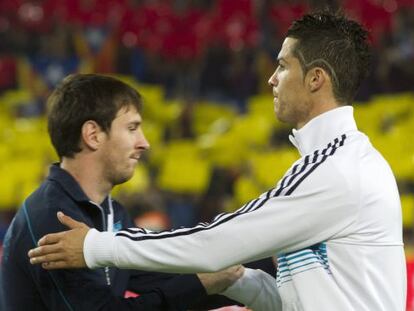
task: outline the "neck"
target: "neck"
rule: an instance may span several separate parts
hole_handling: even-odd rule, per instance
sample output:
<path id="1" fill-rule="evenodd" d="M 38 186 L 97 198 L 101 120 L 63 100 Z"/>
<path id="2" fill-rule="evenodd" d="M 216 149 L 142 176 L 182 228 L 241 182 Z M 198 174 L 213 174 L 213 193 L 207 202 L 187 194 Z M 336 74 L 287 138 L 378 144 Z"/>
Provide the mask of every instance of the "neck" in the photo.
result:
<path id="1" fill-rule="evenodd" d="M 314 118 L 324 113 L 334 109 L 340 106 L 341 106 L 333 97 L 329 96 L 319 96 L 316 98 L 312 99 L 311 104 L 312 109 L 310 109 L 306 119 L 299 121 L 296 125 L 296 129 L 300 129 L 301 128 Z"/>
<path id="2" fill-rule="evenodd" d="M 109 194 L 113 187 L 110 183 L 106 181 L 103 175 L 103 170 L 96 166 L 97 161 L 92 161 L 95 159 L 90 159 L 86 156 L 80 154 L 76 154 L 74 158 L 62 158 L 61 162 L 60 167 L 70 173 L 75 179 L 79 184 L 82 189 L 89 199 L 96 203 L 101 204 L 104 200 Z"/>

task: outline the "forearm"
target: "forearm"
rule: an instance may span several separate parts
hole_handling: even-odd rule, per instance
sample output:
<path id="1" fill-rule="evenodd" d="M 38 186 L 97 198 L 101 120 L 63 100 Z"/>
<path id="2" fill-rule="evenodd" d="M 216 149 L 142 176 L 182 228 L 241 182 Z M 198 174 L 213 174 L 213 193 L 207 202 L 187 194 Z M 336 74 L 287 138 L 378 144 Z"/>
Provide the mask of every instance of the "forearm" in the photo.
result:
<path id="1" fill-rule="evenodd" d="M 351 209 L 358 205 L 348 197 L 341 181 L 335 180 L 314 186 L 310 179 L 296 195 L 279 197 L 271 190 L 234 213 L 221 216 L 209 225 L 201 224 L 196 227 L 158 233 L 148 232 L 142 229 L 129 229 L 118 232 L 116 236 L 91 230 L 85 239 L 84 252 L 86 263 L 90 268 L 114 265 L 118 267 L 169 272 L 189 273 L 218 271 L 230 266 L 304 248 L 324 241 L 347 228 L 354 221 L 355 215 Z"/>
<path id="2" fill-rule="evenodd" d="M 175 275 L 169 279 L 165 279 L 151 286 L 161 293 L 164 300 L 164 305 L 166 310 L 183 310 L 187 309 L 201 300 L 207 297 L 207 294 L 205 289 L 201 283 L 197 275 L 192 274 L 188 274 L 184 275 Z M 145 295 L 146 291 L 145 287 L 140 291 L 137 292 Z"/>
<path id="3" fill-rule="evenodd" d="M 132 271 L 132 275 L 128 284 L 128 289 L 134 292 L 144 294 L 151 288 L 156 288 L 162 291 L 166 304 L 168 310 L 200 309 L 204 310 L 215 309 L 224 306 L 240 304 L 225 297 L 211 294 L 220 293 L 233 284 L 243 273 L 243 267 L 238 266 L 216 273 L 196 274 L 183 274 L 179 275 L 173 274 L 136 271 Z"/>
<path id="4" fill-rule="evenodd" d="M 89 268 L 93 268 L 101 266 L 114 266 L 125 268 L 180 273 L 214 272 L 242 262 L 247 262 L 256 259 L 257 252 L 253 245 L 258 243 L 261 238 L 253 233 L 249 236 L 243 234 L 235 235 L 229 233 L 243 231 L 243 223 L 238 222 L 231 226 L 197 234 L 192 234 L 170 239 L 137 241 L 123 236 L 115 236 L 105 233 L 100 233 L 95 230 L 91 230 L 86 237 L 84 247 L 85 260 Z M 226 235 L 226 240 L 216 239 L 222 235 Z M 260 257 L 267 257 L 267 253 Z"/>
<path id="5" fill-rule="evenodd" d="M 215 272 L 236 264 L 252 261 L 261 258 L 268 257 L 274 254 L 274 246 L 279 240 L 274 232 L 278 222 L 275 216 L 276 210 L 269 206 L 264 205 L 262 209 L 249 213 L 238 212 L 231 214 L 225 215 L 209 225 L 202 224 L 194 228 L 185 228 L 167 232 L 156 233 L 148 232 L 142 229 L 129 229 L 118 232 L 116 236 L 110 233 L 100 233 L 95 230 L 89 231 L 84 242 L 84 253 L 86 264 L 91 268 L 114 265 L 118 267 L 166 272 L 186 273 Z"/>

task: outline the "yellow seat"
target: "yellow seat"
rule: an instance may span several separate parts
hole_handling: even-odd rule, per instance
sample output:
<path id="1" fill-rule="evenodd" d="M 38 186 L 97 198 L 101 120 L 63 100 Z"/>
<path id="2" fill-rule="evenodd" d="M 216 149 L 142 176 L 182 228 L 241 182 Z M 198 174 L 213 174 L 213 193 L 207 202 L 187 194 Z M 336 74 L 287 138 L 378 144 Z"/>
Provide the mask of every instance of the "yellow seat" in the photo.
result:
<path id="1" fill-rule="evenodd" d="M 220 167 L 237 167 L 241 165 L 246 161 L 248 146 L 242 142 L 239 141 L 239 136 L 237 132 L 233 131 L 230 131 L 221 135 L 211 137 L 211 142 L 208 148 L 206 148 L 206 153 L 213 164 Z"/>
<path id="2" fill-rule="evenodd" d="M 2 166 L 0 169 L 1 182 L 0 183 L 0 208 L 18 207 L 28 195 L 36 189 L 44 177 L 46 172 L 46 168 L 43 159 L 37 159 L 25 156 L 27 157 L 21 157 L 7 160 L 7 165 Z"/>
<path id="3" fill-rule="evenodd" d="M 273 97 L 271 93 L 267 93 L 265 94 L 261 94 L 253 96 L 248 100 L 248 109 L 249 115 L 258 115 L 267 119 L 267 122 L 271 123 L 274 128 L 278 130 L 281 129 L 285 129 L 290 127 L 289 125 L 281 122 L 277 119 L 275 115 L 274 108 Z"/>
<path id="4" fill-rule="evenodd" d="M 220 125 L 227 122 L 228 125 L 230 125 L 236 116 L 236 112 L 234 108 L 230 106 L 216 103 L 203 101 L 196 104 L 195 103 L 193 115 L 194 119 L 194 131 L 197 136 L 210 132 L 215 133 L 223 133 L 222 129 Z"/>
<path id="5" fill-rule="evenodd" d="M 121 193 L 131 194 L 142 193 L 147 189 L 150 183 L 149 173 L 147 168 L 143 164 L 139 164 L 135 169 L 133 177 L 127 182 L 122 184 L 115 187 L 112 193 L 115 197 Z"/>
<path id="6" fill-rule="evenodd" d="M 199 150 L 192 141 L 181 140 L 183 141 L 173 141 L 165 150 L 163 163 L 160 166 L 160 172 L 157 179 L 158 186 L 163 189 L 180 193 L 201 193 L 206 190 L 210 180 L 211 170 L 211 165 L 209 161 L 202 157 Z"/>
<path id="7" fill-rule="evenodd" d="M 263 191 L 257 184 L 253 179 L 247 176 L 240 176 L 242 177 L 238 178 L 234 185 L 234 198 L 235 208 L 241 207 L 244 203 L 245 204 L 251 200 L 257 198 Z"/>
<path id="8" fill-rule="evenodd" d="M 412 194 L 406 194 L 401 196 L 402 215 L 403 219 L 403 225 L 404 229 L 407 229 L 414 230 L 414 195 Z"/>
<path id="9" fill-rule="evenodd" d="M 299 157 L 298 153 L 295 149 L 291 148 L 287 148 L 280 150 L 272 150 L 260 153 L 256 152 L 251 153 L 249 157 L 249 162 L 252 168 L 252 174 L 262 188 L 262 191 L 275 187 L 277 182 L 281 179 L 286 172 Z"/>

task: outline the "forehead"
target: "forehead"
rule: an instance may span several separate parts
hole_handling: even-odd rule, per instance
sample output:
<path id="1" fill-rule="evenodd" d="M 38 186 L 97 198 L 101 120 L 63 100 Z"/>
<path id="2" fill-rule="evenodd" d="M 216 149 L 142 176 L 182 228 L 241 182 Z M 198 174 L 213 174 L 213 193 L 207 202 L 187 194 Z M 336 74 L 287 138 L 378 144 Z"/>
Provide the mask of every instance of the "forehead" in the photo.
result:
<path id="1" fill-rule="evenodd" d="M 118 110 L 118 111 L 114 120 L 114 121 L 117 120 L 129 121 L 131 120 L 140 122 L 142 119 L 142 118 L 135 106 L 131 105 L 127 105 L 122 107 Z"/>
<path id="2" fill-rule="evenodd" d="M 294 57 L 293 52 L 296 44 L 298 40 L 293 38 L 287 37 L 284 41 L 282 45 L 281 49 L 278 55 L 278 59 L 282 58 L 286 60 Z"/>

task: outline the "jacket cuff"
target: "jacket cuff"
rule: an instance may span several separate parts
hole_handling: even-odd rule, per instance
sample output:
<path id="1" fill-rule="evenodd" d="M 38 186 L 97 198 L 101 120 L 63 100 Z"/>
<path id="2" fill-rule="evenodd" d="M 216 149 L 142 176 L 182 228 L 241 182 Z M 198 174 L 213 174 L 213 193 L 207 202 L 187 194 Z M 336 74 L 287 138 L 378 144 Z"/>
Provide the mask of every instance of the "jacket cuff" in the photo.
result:
<path id="1" fill-rule="evenodd" d="M 256 277 L 257 271 L 253 269 L 245 268 L 244 275 L 224 291 L 221 294 L 233 300 L 235 300 L 247 306 L 251 305 L 254 301 L 258 294 L 261 288 L 261 282 Z"/>
<path id="2" fill-rule="evenodd" d="M 84 258 L 87 266 L 91 269 L 108 266 L 115 266 L 115 256 L 113 256 L 114 251 L 115 238 L 115 234 L 112 232 L 100 232 L 95 229 L 90 229 L 87 234 L 85 238 L 83 248 Z"/>

